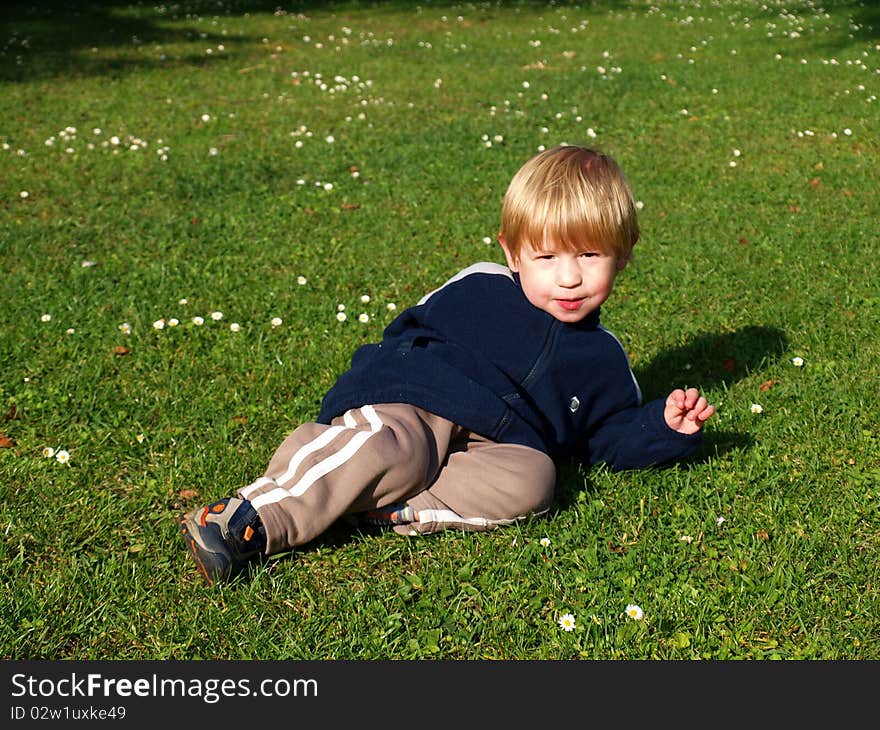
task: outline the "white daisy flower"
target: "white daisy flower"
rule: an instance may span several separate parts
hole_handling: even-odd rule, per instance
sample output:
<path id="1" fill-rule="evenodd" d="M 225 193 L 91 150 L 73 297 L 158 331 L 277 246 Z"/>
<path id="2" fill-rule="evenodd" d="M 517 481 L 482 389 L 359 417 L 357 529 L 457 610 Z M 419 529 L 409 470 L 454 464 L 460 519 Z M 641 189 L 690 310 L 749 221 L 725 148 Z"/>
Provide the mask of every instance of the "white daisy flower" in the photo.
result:
<path id="1" fill-rule="evenodd" d="M 219 321 L 223 319 L 223 313 L 219 311 L 213 311 L 210 316 L 211 316 L 211 319 L 215 321 Z"/>
<path id="2" fill-rule="evenodd" d="M 132 329 L 129 323 L 123 322 L 117 327 L 123 334 L 128 335 L 132 333 Z"/>
<path id="3" fill-rule="evenodd" d="M 370 322 L 369 321 L 369 315 L 365 313 L 361 313 L 358 317 L 359 322 L 364 323 Z"/>
<path id="4" fill-rule="evenodd" d="M 52 315 L 47 313 L 42 315 L 41 316 L 41 321 L 43 322 L 47 322 L 51 321 L 52 317 Z"/>
<path id="5" fill-rule="evenodd" d="M 547 537 L 543 537 L 539 540 L 539 544 L 544 547 L 549 547 L 551 543 L 550 539 Z"/>
<path id="6" fill-rule="evenodd" d="M 342 311 L 338 311 L 336 315 L 336 319 L 340 322 L 342 322 L 346 321 L 347 317 L 347 315 Z"/>
<path id="7" fill-rule="evenodd" d="M 281 326 L 281 325 L 284 321 L 279 317 L 273 317 L 270 322 L 271 326 L 274 328 Z"/>
<path id="8" fill-rule="evenodd" d="M 397 309 L 397 305 L 393 302 L 389 302 L 386 306 L 387 311 L 394 311 Z"/>
<path id="9" fill-rule="evenodd" d="M 636 621 L 640 621 L 644 618 L 644 614 L 642 608 L 635 604 L 628 604 L 625 609 L 625 614 L 628 618 Z"/>
<path id="10" fill-rule="evenodd" d="M 569 632 L 573 631 L 575 627 L 575 617 L 570 613 L 566 613 L 561 615 L 558 621 L 559 625 L 564 631 Z"/>
<path id="11" fill-rule="evenodd" d="M 67 464 L 70 459 L 70 455 L 68 451 L 64 450 L 60 450 L 54 455 L 57 461 L 62 464 Z"/>
<path id="12" fill-rule="evenodd" d="M 204 323 L 204 318 L 198 315 L 193 317 L 191 321 L 194 325 L 199 326 L 203 325 Z"/>
<path id="13" fill-rule="evenodd" d="M 43 448 L 42 453 L 43 457 L 47 458 L 51 458 L 55 456 L 55 452 L 54 448 L 48 446 Z"/>
<path id="14" fill-rule="evenodd" d="M 763 412 L 763 408 L 760 404 L 756 403 L 752 403 L 750 407 L 750 409 L 751 413 L 755 414 L 759 414 Z"/>
<path id="15" fill-rule="evenodd" d="M 239 323 L 235 322 L 231 323 L 229 327 L 231 331 L 236 333 L 240 331 L 241 328 Z"/>
<path id="16" fill-rule="evenodd" d="M 154 329 L 159 330 L 165 329 L 164 328 L 166 324 L 165 320 L 161 318 L 155 321 L 154 321 L 152 325 Z"/>
<path id="17" fill-rule="evenodd" d="M 799 356 L 795 356 L 791 361 L 794 366 L 798 367 L 802 367 L 804 363 L 804 362 L 803 358 Z"/>
<path id="18" fill-rule="evenodd" d="M 300 285 L 304 285 L 307 284 L 307 280 L 305 276 L 300 275 L 297 279 L 297 283 Z"/>

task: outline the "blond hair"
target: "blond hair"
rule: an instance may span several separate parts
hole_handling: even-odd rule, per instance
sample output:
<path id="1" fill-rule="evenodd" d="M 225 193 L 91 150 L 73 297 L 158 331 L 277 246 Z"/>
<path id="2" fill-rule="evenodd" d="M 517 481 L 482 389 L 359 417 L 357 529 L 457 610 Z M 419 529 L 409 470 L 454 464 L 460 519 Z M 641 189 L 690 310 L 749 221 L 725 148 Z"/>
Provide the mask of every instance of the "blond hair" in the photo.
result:
<path id="1" fill-rule="evenodd" d="M 592 149 L 578 146 L 560 145 L 533 156 L 515 174 L 504 196 L 501 219 L 500 236 L 513 258 L 518 259 L 521 247 L 539 248 L 546 237 L 570 250 L 582 250 L 585 245 L 597 247 L 601 252 L 625 260 L 630 258 L 632 249 L 639 237 L 638 221 L 632 193 L 621 169 L 613 159 Z"/>

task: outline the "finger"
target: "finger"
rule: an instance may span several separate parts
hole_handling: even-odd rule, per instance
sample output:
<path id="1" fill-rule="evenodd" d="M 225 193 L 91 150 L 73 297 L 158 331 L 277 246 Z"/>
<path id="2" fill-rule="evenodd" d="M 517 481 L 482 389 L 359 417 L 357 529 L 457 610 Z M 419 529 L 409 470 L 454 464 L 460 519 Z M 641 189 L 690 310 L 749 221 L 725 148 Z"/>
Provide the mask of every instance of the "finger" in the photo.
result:
<path id="1" fill-rule="evenodd" d="M 701 396 L 694 405 L 687 413 L 688 420 L 701 423 L 711 416 L 714 409 L 708 403 L 705 398 Z M 706 414 L 707 409 L 712 408 L 712 411 Z"/>
<path id="2" fill-rule="evenodd" d="M 683 390 L 679 389 L 674 389 L 669 395 L 666 400 L 667 405 L 673 406 L 677 408 L 682 408 L 684 404 L 685 394 Z"/>

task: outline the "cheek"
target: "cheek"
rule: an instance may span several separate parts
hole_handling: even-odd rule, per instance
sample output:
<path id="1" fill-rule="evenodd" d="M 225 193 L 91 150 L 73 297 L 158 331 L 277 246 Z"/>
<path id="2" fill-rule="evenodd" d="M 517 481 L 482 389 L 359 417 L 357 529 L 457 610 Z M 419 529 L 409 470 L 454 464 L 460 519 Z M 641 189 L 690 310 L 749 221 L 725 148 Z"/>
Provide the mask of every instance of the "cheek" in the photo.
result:
<path id="1" fill-rule="evenodd" d="M 532 271 L 529 280 L 529 287 L 531 291 L 537 294 L 546 294 L 552 291 L 554 286 L 554 277 L 552 271 L 548 270 L 539 269 Z"/>
<path id="2" fill-rule="evenodd" d="M 610 291 L 612 288 L 614 283 L 616 270 L 612 267 L 597 273 L 595 280 L 596 286 L 604 291 Z"/>
<path id="3" fill-rule="evenodd" d="M 549 296 L 547 287 L 542 284 L 540 280 L 534 277 L 530 277 L 527 281 L 522 281 L 522 288 L 523 292 L 530 303 L 539 308 L 543 308 Z"/>

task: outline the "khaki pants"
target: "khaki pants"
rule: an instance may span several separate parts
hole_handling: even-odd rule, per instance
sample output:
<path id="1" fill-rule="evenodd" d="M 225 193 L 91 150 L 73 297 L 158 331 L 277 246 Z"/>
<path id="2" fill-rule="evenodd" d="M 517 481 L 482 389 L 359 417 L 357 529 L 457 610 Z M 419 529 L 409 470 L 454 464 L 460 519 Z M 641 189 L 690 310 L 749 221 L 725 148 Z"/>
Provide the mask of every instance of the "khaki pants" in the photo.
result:
<path id="1" fill-rule="evenodd" d="M 344 515 L 406 501 L 419 515 L 415 522 L 394 527 L 403 534 L 436 532 L 444 529 L 489 530 L 548 510 L 553 496 L 556 475 L 554 463 L 545 453 L 522 445 L 494 443 L 426 411 L 406 404 L 382 404 L 352 409 L 329 424 L 303 423 L 280 444 L 263 476 L 239 491 L 240 496 L 251 501 L 265 526 L 268 541 L 266 554 L 274 554 L 311 541 Z"/>

